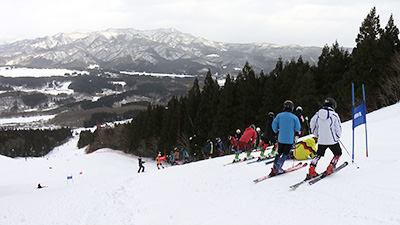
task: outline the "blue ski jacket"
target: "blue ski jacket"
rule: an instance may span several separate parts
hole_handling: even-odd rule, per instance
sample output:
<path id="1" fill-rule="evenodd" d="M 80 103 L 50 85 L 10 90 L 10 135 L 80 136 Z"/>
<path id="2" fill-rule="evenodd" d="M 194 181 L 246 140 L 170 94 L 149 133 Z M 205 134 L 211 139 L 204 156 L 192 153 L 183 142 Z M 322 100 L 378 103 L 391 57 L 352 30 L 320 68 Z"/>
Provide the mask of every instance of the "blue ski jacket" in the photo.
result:
<path id="1" fill-rule="evenodd" d="M 279 113 L 275 118 L 272 123 L 272 128 L 275 133 L 279 133 L 278 136 L 278 142 L 284 144 L 293 144 L 294 142 L 295 131 L 299 132 L 301 128 L 300 122 L 297 116 L 291 112 L 285 111 L 286 112 Z"/>

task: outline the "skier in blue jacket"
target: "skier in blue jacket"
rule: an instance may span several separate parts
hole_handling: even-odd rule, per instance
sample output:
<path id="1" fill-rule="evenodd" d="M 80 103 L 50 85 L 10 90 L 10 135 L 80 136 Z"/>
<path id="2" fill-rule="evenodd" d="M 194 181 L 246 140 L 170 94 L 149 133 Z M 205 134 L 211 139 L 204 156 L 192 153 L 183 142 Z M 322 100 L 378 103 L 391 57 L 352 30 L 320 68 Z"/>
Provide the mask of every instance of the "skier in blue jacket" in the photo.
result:
<path id="1" fill-rule="evenodd" d="M 184 164 L 185 164 L 189 162 L 189 155 L 186 149 L 182 147 L 181 149 L 182 153 L 182 159 L 183 157 L 182 162 Z"/>
<path id="2" fill-rule="evenodd" d="M 216 142 L 216 149 L 218 153 L 218 155 L 219 157 L 224 155 L 225 151 L 225 147 L 220 137 L 217 137 L 216 140 L 217 144 Z"/>
<path id="3" fill-rule="evenodd" d="M 279 113 L 275 118 L 272 123 L 272 128 L 275 133 L 278 133 L 278 153 L 275 157 L 273 168 L 271 170 L 270 176 L 275 176 L 276 174 L 283 173 L 282 167 L 284 163 L 288 156 L 294 142 L 295 132 L 300 132 L 301 128 L 300 122 L 297 116 L 293 113 L 294 105 L 292 101 L 286 100 L 283 105 L 284 107 L 284 112 Z"/>

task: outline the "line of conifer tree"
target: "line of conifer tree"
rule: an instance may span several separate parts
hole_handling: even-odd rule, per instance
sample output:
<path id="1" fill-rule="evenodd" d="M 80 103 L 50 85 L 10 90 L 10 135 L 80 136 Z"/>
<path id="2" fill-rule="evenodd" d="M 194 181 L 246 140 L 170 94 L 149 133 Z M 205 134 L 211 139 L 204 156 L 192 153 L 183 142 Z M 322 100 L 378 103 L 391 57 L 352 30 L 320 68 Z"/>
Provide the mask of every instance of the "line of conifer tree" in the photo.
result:
<path id="1" fill-rule="evenodd" d="M 301 57 L 285 62 L 278 58 L 276 66 L 270 73 L 266 74 L 262 71 L 257 74 L 247 62 L 235 78 L 228 74 L 223 86 L 218 85 L 217 80 L 213 79 L 212 72 L 208 71 L 201 87 L 197 78 L 186 96 L 174 97 L 165 105 L 149 105 L 147 109 L 139 113 L 129 124 L 110 129 L 97 130 L 90 136 L 90 151 L 105 147 L 109 147 L 138 155 L 154 157 L 158 151 L 169 153 L 175 147 L 185 147 L 193 155 L 201 155 L 201 150 L 207 139 L 214 140 L 219 136 L 227 146 L 227 137 L 234 134 L 237 128 L 243 130 L 251 124 L 264 128 L 268 112 L 272 111 L 276 114 L 282 111 L 284 101 L 288 99 L 292 100 L 296 106 L 302 106 L 304 115 L 310 118 L 322 105 L 322 101 L 327 97 L 333 97 L 338 103 L 337 111 L 341 116 L 343 121 L 351 118 L 352 99 L 351 94 L 351 84 L 355 83 L 356 105 L 362 102 L 361 86 L 365 84 L 368 111 L 372 111 L 388 105 L 394 104 L 400 100 L 400 51 L 399 30 L 395 24 L 391 15 L 386 26 L 381 29 L 379 17 L 374 6 L 363 21 L 356 39 L 356 44 L 351 53 L 336 42 L 331 46 L 325 45 L 315 66 L 303 61 Z"/>
<path id="2" fill-rule="evenodd" d="M 28 130 L 6 129 L 0 129 L 0 154 L 10 157 L 40 157 L 45 155 L 58 146 L 62 144 L 72 136 L 72 132 L 70 128 L 61 128 L 57 129 L 32 129 Z"/>

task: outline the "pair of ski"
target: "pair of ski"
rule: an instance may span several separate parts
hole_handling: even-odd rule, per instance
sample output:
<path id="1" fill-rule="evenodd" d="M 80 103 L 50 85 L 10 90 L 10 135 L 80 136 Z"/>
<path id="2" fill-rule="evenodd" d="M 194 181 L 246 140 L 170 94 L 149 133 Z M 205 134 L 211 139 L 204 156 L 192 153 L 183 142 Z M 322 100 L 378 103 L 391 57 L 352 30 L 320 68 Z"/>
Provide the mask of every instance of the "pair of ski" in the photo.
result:
<path id="1" fill-rule="evenodd" d="M 252 161 L 247 163 L 248 164 L 250 164 L 264 161 L 269 159 L 273 159 L 276 157 L 274 156 L 267 156 L 263 157 L 258 157 L 256 161 Z"/>
<path id="2" fill-rule="evenodd" d="M 331 174 L 327 175 L 326 172 L 326 171 L 313 178 L 309 178 L 308 176 L 302 181 L 290 186 L 290 187 L 292 190 L 296 190 L 299 186 L 305 183 L 309 183 L 307 184 L 312 185 L 323 179 L 328 176 L 329 176 L 334 173 L 337 172 L 342 169 L 348 165 L 348 163 L 347 161 L 345 162 L 336 168 L 335 168 Z"/>
<path id="3" fill-rule="evenodd" d="M 258 178 L 254 180 L 252 181 L 256 183 L 257 183 L 268 179 L 272 177 L 278 176 L 286 173 L 292 172 L 298 170 L 307 166 L 307 163 L 304 163 L 304 164 L 301 162 L 293 166 L 288 168 L 282 173 L 277 174 L 273 176 L 269 175 Z"/>
<path id="4" fill-rule="evenodd" d="M 224 164 L 224 166 L 238 163 L 246 161 L 248 161 L 256 159 L 254 156 L 253 158 L 249 159 L 244 158 L 236 161 L 234 161 Z M 257 160 L 256 161 L 248 162 L 248 164 L 255 163 L 255 162 L 259 162 L 269 159 L 274 158 L 274 156 L 268 157 L 270 156 L 268 156 L 264 158 L 262 157 L 257 157 Z M 267 150 L 268 149 L 272 149 L 273 147 L 274 146 L 269 146 L 265 149 Z M 252 152 L 256 152 L 260 151 L 259 149 L 256 149 L 252 150 Z"/>
<path id="5" fill-rule="evenodd" d="M 257 158 L 254 157 L 249 159 L 244 158 L 237 161 L 234 160 L 234 161 L 224 164 L 224 166 L 228 165 L 235 164 L 243 162 L 253 160 Z"/>

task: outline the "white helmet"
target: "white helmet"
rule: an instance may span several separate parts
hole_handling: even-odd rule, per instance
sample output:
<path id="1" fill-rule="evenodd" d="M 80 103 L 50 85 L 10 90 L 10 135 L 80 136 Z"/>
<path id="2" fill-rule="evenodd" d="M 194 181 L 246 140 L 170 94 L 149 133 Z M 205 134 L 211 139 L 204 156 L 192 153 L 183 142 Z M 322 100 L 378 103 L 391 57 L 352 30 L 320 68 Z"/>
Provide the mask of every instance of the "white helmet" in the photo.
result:
<path id="1" fill-rule="evenodd" d="M 256 129 L 257 132 L 260 132 L 261 130 L 258 126 Z"/>

